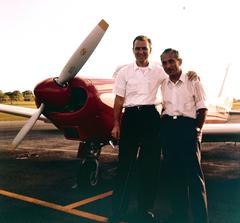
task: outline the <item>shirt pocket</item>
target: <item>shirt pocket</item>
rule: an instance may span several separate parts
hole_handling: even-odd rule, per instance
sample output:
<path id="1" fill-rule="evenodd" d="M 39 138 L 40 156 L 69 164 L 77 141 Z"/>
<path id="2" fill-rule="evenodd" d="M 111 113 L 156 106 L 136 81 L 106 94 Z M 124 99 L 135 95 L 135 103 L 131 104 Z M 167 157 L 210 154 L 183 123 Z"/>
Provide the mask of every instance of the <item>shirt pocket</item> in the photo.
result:
<path id="1" fill-rule="evenodd" d="M 149 79 L 151 80 L 148 80 L 148 88 L 149 92 L 153 92 L 154 90 L 157 91 L 159 86 L 159 84 L 158 80 L 153 79 Z"/>
<path id="2" fill-rule="evenodd" d="M 143 81 L 139 83 L 137 87 L 138 89 L 138 93 L 141 94 L 148 94 L 149 93 L 149 89 L 148 82 L 147 81 Z"/>
<path id="3" fill-rule="evenodd" d="M 187 101 L 189 102 L 185 102 L 183 106 L 184 111 L 192 111 L 194 108 L 194 101 Z"/>
<path id="4" fill-rule="evenodd" d="M 127 83 L 126 90 L 127 95 L 134 95 L 138 93 L 138 86 L 137 82 L 133 81 L 130 82 L 130 81 Z"/>

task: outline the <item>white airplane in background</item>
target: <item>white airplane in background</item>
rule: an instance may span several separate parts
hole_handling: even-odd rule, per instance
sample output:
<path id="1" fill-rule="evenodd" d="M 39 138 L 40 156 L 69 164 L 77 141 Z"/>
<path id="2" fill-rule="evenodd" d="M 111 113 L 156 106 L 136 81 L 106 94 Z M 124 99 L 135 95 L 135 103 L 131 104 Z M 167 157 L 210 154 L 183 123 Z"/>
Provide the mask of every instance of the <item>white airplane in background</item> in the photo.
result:
<path id="1" fill-rule="evenodd" d="M 207 123 L 224 123 L 229 122 L 230 118 L 230 114 L 232 107 L 233 101 L 233 97 L 229 95 L 229 92 L 227 92 L 226 87 L 226 82 L 229 72 L 230 64 L 229 64 L 226 70 L 224 78 L 217 97 L 213 98 L 214 99 L 209 100 L 208 108 L 208 112 Z"/>
<path id="2" fill-rule="evenodd" d="M 84 169 L 84 176 L 89 176 L 90 181 L 90 185 L 96 185 L 98 174 L 98 160 L 102 146 L 112 142 L 111 133 L 113 125 L 113 103 L 114 97 L 112 90 L 114 79 L 91 79 L 76 77 L 78 72 L 90 56 L 103 36 L 108 27 L 108 25 L 103 19 L 88 36 L 79 47 L 67 63 L 61 73 L 58 77 L 52 77 L 43 81 L 36 86 L 34 90 L 36 105 L 38 109 L 34 109 L 0 104 L 0 112 L 26 117 L 30 117 L 13 141 L 14 146 L 17 147 L 31 129 L 37 120 L 41 120 L 53 123 L 64 135 L 66 139 L 75 140 L 79 141 L 78 157 L 82 159 L 82 169 Z M 232 105 L 229 100 L 222 100 L 223 103 L 210 107 L 208 114 L 207 121 L 203 128 L 203 141 L 213 141 L 217 142 L 234 141 L 240 141 L 240 123 L 227 123 L 230 109 Z M 224 79 L 222 87 L 223 88 L 225 81 Z M 219 95 L 219 102 L 222 97 Z"/>

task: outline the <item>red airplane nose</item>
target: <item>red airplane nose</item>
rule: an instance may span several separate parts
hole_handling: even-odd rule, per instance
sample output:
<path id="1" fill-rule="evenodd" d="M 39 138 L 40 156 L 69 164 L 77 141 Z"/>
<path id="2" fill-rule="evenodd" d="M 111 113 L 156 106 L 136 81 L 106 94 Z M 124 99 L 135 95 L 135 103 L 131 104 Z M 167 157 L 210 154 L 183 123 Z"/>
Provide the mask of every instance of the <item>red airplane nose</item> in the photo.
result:
<path id="1" fill-rule="evenodd" d="M 57 84 L 54 80 L 54 78 L 50 78 L 41 82 L 35 87 L 34 92 L 35 95 L 38 103 L 43 103 L 46 105 L 51 105 L 51 107 L 61 108 L 67 105 L 70 101 L 70 89 L 68 86 L 62 87 Z"/>

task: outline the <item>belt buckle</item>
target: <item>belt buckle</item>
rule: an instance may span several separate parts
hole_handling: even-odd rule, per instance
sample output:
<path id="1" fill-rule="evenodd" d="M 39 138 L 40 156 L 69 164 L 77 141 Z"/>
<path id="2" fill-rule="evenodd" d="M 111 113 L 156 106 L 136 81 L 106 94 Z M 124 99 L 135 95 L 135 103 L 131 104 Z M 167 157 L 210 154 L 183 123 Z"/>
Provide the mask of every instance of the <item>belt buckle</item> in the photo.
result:
<path id="1" fill-rule="evenodd" d="M 176 120 L 178 118 L 175 114 L 175 116 L 173 116 L 173 119 Z"/>
<path id="2" fill-rule="evenodd" d="M 141 106 L 137 106 L 137 110 L 141 110 Z"/>

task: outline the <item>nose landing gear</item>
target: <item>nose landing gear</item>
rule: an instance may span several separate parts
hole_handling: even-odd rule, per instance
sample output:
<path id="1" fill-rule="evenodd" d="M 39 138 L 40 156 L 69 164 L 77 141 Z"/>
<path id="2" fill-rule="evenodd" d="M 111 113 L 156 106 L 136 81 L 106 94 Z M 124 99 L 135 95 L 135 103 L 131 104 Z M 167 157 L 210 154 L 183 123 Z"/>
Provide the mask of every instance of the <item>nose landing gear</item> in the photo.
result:
<path id="1" fill-rule="evenodd" d="M 99 168 L 99 159 L 98 161 L 101 152 L 101 148 L 104 144 L 103 143 L 91 142 L 80 142 L 79 147 L 78 154 L 78 158 L 80 158 L 80 164 L 77 176 L 77 186 L 82 187 L 92 186 L 96 186 L 99 181 L 100 176 L 99 178 L 100 173 Z"/>

